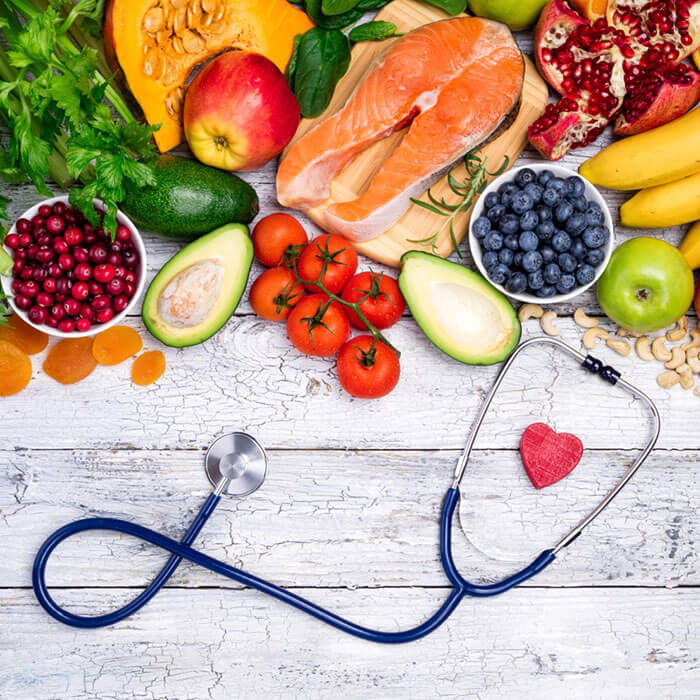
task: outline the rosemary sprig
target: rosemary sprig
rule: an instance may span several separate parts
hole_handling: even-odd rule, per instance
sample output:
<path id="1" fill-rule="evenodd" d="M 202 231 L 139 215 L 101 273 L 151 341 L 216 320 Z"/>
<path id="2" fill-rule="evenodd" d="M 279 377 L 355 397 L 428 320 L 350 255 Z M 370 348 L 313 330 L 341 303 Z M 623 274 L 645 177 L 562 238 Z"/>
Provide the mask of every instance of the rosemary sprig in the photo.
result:
<path id="1" fill-rule="evenodd" d="M 433 194 L 431 189 L 426 192 L 430 201 L 426 202 L 415 198 L 410 198 L 413 203 L 437 215 L 445 217 L 445 220 L 437 232 L 423 239 L 406 239 L 410 242 L 430 246 L 435 253 L 440 236 L 448 229 L 453 246 L 458 256 L 462 258 L 454 228 L 454 222 L 459 214 L 469 209 L 473 204 L 477 196 L 484 190 L 488 183 L 487 177 L 496 177 L 501 174 L 507 169 L 509 162 L 508 156 L 504 156 L 504 161 L 496 171 L 488 171 L 486 160 L 481 158 L 473 149 L 465 155 L 463 162 L 466 171 L 464 179 L 460 180 L 454 175 L 459 165 L 448 171 L 447 179 L 450 189 L 459 199 L 454 203 L 448 203 L 444 197 L 437 199 Z"/>

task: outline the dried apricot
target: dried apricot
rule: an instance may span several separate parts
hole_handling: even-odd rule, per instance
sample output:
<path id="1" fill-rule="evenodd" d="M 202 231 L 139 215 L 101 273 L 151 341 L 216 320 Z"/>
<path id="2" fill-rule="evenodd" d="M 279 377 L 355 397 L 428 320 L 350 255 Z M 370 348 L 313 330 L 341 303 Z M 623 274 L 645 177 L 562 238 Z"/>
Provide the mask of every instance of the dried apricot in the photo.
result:
<path id="1" fill-rule="evenodd" d="M 166 366 L 166 362 L 165 357 L 161 351 L 151 351 L 143 354 L 134 361 L 131 374 L 133 383 L 141 386 L 145 386 L 155 382 L 161 377 L 165 370 Z"/>
<path id="2" fill-rule="evenodd" d="M 2 340 L 0 343 L 0 396 L 9 396 L 17 393 L 24 389 L 30 381 L 32 374 L 31 362 L 27 354 L 21 349 L 12 343 Z"/>
<path id="3" fill-rule="evenodd" d="M 32 327 L 16 314 L 11 314 L 6 320 L 8 325 L 4 326 L 0 326 L 0 341 L 7 341 L 15 345 L 28 355 L 32 355 L 41 352 L 47 347 L 49 339 L 48 335 Z"/>
<path id="4" fill-rule="evenodd" d="M 93 339 L 88 337 L 63 339 L 50 349 L 44 363 L 43 368 L 47 375 L 62 384 L 72 384 L 80 381 L 90 375 L 97 365 L 97 361 L 93 358 L 92 349 Z"/>
<path id="5" fill-rule="evenodd" d="M 119 364 L 140 351 L 143 346 L 140 336 L 134 329 L 123 325 L 117 325 L 98 334 L 93 341 L 92 354 L 99 364 L 110 366 Z"/>

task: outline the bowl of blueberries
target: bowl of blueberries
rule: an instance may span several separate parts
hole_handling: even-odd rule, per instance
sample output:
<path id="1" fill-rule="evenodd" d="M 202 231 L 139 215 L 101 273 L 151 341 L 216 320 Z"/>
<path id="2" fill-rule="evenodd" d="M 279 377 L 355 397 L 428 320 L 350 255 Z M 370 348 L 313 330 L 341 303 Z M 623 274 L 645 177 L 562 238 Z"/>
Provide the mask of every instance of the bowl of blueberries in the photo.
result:
<path id="1" fill-rule="evenodd" d="M 480 272 L 499 290 L 511 297 L 524 302 L 552 303 L 570 300 L 593 285 L 607 266 L 613 249 L 613 224 L 609 209 L 597 189 L 585 179 L 563 167 L 546 163 L 515 168 L 494 179 L 485 189 L 475 205 L 470 225 L 469 240 L 472 256 Z"/>

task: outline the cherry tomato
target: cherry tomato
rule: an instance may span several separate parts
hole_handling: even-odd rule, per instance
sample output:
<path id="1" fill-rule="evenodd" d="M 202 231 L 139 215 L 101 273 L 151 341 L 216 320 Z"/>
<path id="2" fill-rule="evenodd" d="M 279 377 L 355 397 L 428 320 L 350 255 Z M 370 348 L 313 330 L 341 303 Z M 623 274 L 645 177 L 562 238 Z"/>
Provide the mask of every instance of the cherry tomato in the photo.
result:
<path id="1" fill-rule="evenodd" d="M 287 320 L 287 330 L 290 341 L 301 352 L 308 355 L 327 357 L 335 355 L 348 338 L 350 331 L 350 325 L 341 305 L 334 301 L 329 303 L 328 297 L 323 294 L 312 294 L 302 299 L 291 312 Z"/>
<path id="2" fill-rule="evenodd" d="M 398 383 L 400 375 L 400 365 L 397 353 L 379 340 L 373 345 L 374 338 L 369 335 L 360 335 L 350 340 L 341 348 L 337 362 L 338 377 L 344 389 L 354 397 L 368 399 L 383 397 L 391 392 Z"/>
<path id="3" fill-rule="evenodd" d="M 372 272 L 363 272 L 352 277 L 343 290 L 342 298 L 350 303 L 360 302 L 360 309 L 369 322 L 377 329 L 385 329 L 395 324 L 401 317 L 405 308 L 405 302 L 395 279 L 389 276 Z M 352 325 L 356 328 L 366 330 L 367 326 L 352 309 L 346 307 L 346 313 Z"/>
<path id="4" fill-rule="evenodd" d="M 271 321 L 284 321 L 289 315 L 291 310 L 301 299 L 304 293 L 301 285 L 297 282 L 293 272 L 285 268 L 272 268 L 265 271 L 259 276 L 251 287 L 249 299 L 255 313 L 262 318 Z"/>
<path id="5" fill-rule="evenodd" d="M 285 253 L 290 246 L 297 249 L 297 253 L 309 241 L 305 230 L 297 220 L 290 215 L 282 213 L 276 213 L 267 216 L 259 221 L 253 231 L 252 236 L 255 258 L 265 266 L 272 267 L 279 265 L 284 259 Z"/>
<path id="6" fill-rule="evenodd" d="M 357 254 L 349 241 L 341 236 L 333 234 L 324 234 L 311 241 L 303 251 L 297 263 L 297 271 L 301 279 L 313 282 L 319 281 L 325 263 L 326 270 L 321 281 L 331 293 L 339 294 L 356 271 L 358 260 Z M 305 288 L 312 293 L 322 291 L 313 285 L 305 284 Z"/>

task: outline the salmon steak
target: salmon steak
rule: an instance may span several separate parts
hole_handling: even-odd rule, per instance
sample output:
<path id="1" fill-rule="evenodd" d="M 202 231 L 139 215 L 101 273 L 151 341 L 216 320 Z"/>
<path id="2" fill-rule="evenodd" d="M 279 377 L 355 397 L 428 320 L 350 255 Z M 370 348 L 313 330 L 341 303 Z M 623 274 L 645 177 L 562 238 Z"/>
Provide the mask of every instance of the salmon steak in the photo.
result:
<path id="1" fill-rule="evenodd" d="M 300 138 L 281 161 L 277 176 L 277 195 L 281 204 L 304 211 L 317 207 L 329 199 L 331 181 L 360 153 L 374 143 L 405 127 L 409 127 L 399 144 L 374 174 L 366 190 L 355 200 L 331 204 L 324 214 L 324 228 L 355 241 L 364 241 L 380 235 L 393 226 L 410 207 L 412 198 L 421 196 L 453 163 L 494 134 L 518 105 L 523 83 L 525 65 L 522 55 L 509 29 L 503 24 L 478 18 L 464 17 L 436 22 L 419 28 L 397 40 L 375 59 L 343 107 Z"/>

